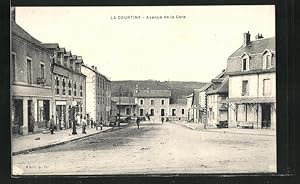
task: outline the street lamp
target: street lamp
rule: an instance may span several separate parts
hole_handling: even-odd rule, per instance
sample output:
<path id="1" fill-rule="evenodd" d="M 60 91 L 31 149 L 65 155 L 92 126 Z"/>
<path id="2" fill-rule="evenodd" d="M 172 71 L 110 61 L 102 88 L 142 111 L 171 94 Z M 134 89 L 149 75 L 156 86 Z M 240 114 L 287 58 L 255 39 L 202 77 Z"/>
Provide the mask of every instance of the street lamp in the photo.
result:
<path id="1" fill-rule="evenodd" d="M 76 129 L 75 114 L 77 102 L 74 100 L 73 99 L 71 110 L 73 126 L 72 131 L 72 135 L 76 135 L 77 134 Z"/>

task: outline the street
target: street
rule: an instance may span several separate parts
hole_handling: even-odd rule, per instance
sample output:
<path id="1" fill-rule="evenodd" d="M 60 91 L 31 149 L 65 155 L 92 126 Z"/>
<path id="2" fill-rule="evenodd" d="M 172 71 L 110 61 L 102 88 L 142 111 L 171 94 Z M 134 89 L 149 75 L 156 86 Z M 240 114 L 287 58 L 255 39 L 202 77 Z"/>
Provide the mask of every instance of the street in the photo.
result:
<path id="1" fill-rule="evenodd" d="M 13 174 L 36 175 L 90 175 L 113 174 L 143 174 L 184 173 L 243 173 L 266 172 L 276 172 L 276 136 L 235 134 L 218 132 L 197 131 L 189 129 L 179 125 L 168 122 L 162 124 L 158 122 L 147 122 L 142 122 L 139 130 L 134 123 L 127 127 L 119 130 L 98 134 L 69 143 L 25 154 L 16 155 L 12 157 L 13 167 Z"/>

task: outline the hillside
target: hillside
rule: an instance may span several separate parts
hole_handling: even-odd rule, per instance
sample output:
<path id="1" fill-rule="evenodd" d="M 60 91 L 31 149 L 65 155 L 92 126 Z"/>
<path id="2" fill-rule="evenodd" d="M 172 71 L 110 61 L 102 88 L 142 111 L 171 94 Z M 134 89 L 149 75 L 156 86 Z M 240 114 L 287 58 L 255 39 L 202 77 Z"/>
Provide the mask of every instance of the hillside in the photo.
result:
<path id="1" fill-rule="evenodd" d="M 139 90 L 140 89 L 169 89 L 172 91 L 172 95 L 171 99 L 174 103 L 178 98 L 185 98 L 185 97 L 193 92 L 193 89 L 200 88 L 206 84 L 206 83 L 202 82 L 186 81 L 167 81 L 147 80 L 125 80 L 123 81 L 112 81 L 112 96 L 119 96 L 119 93 L 121 93 L 121 96 L 132 96 L 134 88 L 135 90 L 138 85 Z"/>

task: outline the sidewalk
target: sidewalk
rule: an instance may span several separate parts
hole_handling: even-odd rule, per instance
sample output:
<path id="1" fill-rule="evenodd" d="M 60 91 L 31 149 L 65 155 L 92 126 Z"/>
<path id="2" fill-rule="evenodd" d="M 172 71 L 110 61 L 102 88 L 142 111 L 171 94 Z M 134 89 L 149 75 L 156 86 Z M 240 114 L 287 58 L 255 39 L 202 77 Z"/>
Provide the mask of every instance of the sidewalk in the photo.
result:
<path id="1" fill-rule="evenodd" d="M 86 130 L 86 134 L 82 134 L 82 128 L 78 126 L 76 130 L 77 134 L 76 135 L 72 135 L 72 129 L 70 129 L 55 131 L 54 134 L 50 134 L 50 131 L 46 133 L 42 133 L 33 134 L 17 137 L 12 137 L 12 154 L 15 155 L 21 154 L 46 148 L 61 144 L 63 144 L 77 140 L 82 138 L 91 136 L 99 133 L 104 132 L 111 130 L 111 131 L 119 129 L 128 125 L 128 123 L 121 123 L 120 127 L 103 127 L 101 131 L 99 126 L 98 130 L 94 129 L 96 128 L 87 128 Z"/>
<path id="2" fill-rule="evenodd" d="M 208 126 L 205 130 L 202 123 L 195 123 L 189 122 L 189 123 L 182 121 L 184 122 L 171 122 L 188 128 L 189 128 L 193 130 L 203 131 L 210 132 L 225 133 L 240 134 L 255 135 L 274 136 L 276 135 L 276 130 L 268 129 L 254 129 L 236 128 L 218 128 L 215 126 Z"/>

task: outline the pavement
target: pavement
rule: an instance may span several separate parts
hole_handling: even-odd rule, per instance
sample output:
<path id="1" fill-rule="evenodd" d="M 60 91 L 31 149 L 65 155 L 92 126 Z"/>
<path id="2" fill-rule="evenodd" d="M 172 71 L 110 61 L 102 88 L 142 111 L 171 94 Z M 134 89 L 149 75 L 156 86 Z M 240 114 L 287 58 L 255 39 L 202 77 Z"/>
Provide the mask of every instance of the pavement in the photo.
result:
<path id="1" fill-rule="evenodd" d="M 105 133 L 96 134 L 80 140 L 35 151 L 25 154 L 16 155 L 12 157 L 12 172 L 14 176 L 19 175 L 99 175 L 126 174 L 139 174 L 142 176 L 145 174 L 177 174 L 192 173 L 196 174 L 231 173 L 276 173 L 276 136 L 269 136 L 223 133 L 200 131 L 196 131 L 177 124 L 166 122 L 162 124 L 159 122 L 141 122 L 139 130 L 134 123 L 117 131 L 109 131 Z"/>
<path id="2" fill-rule="evenodd" d="M 172 121 L 172 123 L 180 125 L 193 130 L 211 132 L 223 133 L 238 134 L 259 135 L 266 136 L 276 136 L 276 130 L 272 129 L 256 129 L 238 128 L 233 127 L 229 128 L 218 128 L 215 126 L 207 126 L 205 130 L 204 127 L 202 123 L 198 123 L 182 121 Z"/>
<path id="3" fill-rule="evenodd" d="M 101 131 L 99 126 L 98 130 L 95 129 L 97 128 L 93 128 L 87 127 L 86 131 L 86 135 L 82 133 L 82 128 L 78 126 L 76 130 L 77 134 L 73 135 L 72 134 L 72 129 L 70 129 L 54 131 L 54 134 L 50 134 L 50 131 L 44 131 L 39 133 L 26 135 L 17 137 L 12 137 L 12 155 L 16 155 L 47 148 L 62 144 L 68 143 L 77 140 L 97 134 L 101 133 L 102 132 L 112 131 L 118 129 L 119 129 L 128 125 L 128 123 L 121 123 L 120 127 L 108 127 L 104 126 Z"/>

